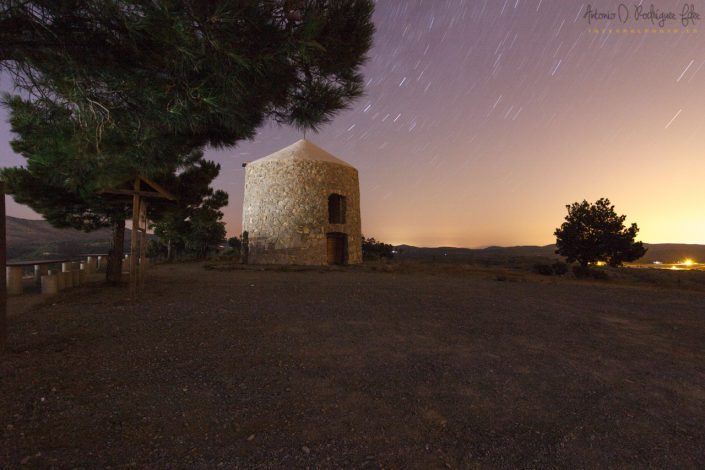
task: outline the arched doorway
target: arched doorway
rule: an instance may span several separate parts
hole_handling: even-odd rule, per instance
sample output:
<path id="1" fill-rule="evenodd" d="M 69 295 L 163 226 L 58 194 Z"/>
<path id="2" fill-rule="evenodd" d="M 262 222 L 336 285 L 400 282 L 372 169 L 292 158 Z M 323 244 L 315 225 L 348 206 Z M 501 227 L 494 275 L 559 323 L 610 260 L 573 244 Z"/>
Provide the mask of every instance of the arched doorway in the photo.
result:
<path id="1" fill-rule="evenodd" d="M 346 263 L 347 243 L 347 237 L 344 233 L 332 232 L 327 234 L 327 263 L 331 265 L 342 265 Z"/>

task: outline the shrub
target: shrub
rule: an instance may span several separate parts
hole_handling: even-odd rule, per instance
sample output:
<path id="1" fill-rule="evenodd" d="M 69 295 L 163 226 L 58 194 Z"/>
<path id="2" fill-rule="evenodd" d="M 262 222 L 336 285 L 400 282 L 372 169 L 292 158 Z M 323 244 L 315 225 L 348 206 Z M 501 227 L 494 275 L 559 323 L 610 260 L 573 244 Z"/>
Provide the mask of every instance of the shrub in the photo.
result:
<path id="1" fill-rule="evenodd" d="M 556 275 L 563 275 L 567 273 L 569 269 L 569 267 L 567 263 L 559 261 L 557 261 L 552 265 L 553 273 Z"/>
<path id="2" fill-rule="evenodd" d="M 590 270 L 591 277 L 597 280 L 608 280 L 609 278 L 608 274 L 605 270 L 597 269 L 594 269 Z"/>
<path id="3" fill-rule="evenodd" d="M 590 276 L 590 268 L 585 266 L 579 265 L 574 265 L 572 268 L 573 274 L 574 274 L 576 278 L 581 279 L 586 278 Z"/>
<path id="4" fill-rule="evenodd" d="M 394 248 L 391 244 L 387 244 L 378 241 L 373 238 L 365 238 L 363 235 L 362 240 L 362 251 L 364 261 L 387 259 L 390 260 L 394 257 Z"/>
<path id="5" fill-rule="evenodd" d="M 152 239 L 148 241 L 147 248 L 147 257 L 153 260 L 161 259 L 166 257 L 167 253 L 166 246 L 161 243 L 158 240 Z"/>
<path id="6" fill-rule="evenodd" d="M 217 257 L 220 259 L 235 261 L 239 262 L 240 261 L 241 253 L 239 249 L 230 248 L 223 251 L 219 253 Z"/>
<path id="7" fill-rule="evenodd" d="M 552 266 L 548 264 L 542 263 L 538 263 L 533 266 L 533 271 L 537 274 L 549 276 L 554 274 L 554 270 Z"/>
<path id="8" fill-rule="evenodd" d="M 596 269 L 579 265 L 575 265 L 572 269 L 574 274 L 576 278 L 581 279 L 589 278 L 590 277 L 597 280 L 605 280 L 609 279 L 608 273 L 602 269 Z"/>
<path id="9" fill-rule="evenodd" d="M 568 271 L 568 265 L 563 262 L 558 261 L 552 264 L 542 263 L 536 263 L 533 267 L 533 271 L 537 274 L 549 276 L 554 275 L 565 275 Z"/>
<path id="10" fill-rule="evenodd" d="M 240 251 L 242 244 L 241 240 L 237 237 L 236 236 L 234 237 L 228 238 L 227 242 L 228 246 L 234 250 Z"/>

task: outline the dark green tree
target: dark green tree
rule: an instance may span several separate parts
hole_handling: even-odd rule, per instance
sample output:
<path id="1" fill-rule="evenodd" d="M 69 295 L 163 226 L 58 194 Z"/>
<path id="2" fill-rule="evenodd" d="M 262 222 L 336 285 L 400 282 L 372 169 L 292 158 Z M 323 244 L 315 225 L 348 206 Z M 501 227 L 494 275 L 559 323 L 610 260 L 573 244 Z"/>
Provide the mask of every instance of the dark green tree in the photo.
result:
<path id="1" fill-rule="evenodd" d="M 154 241 L 160 245 L 165 253 L 167 261 L 173 261 L 181 253 L 185 252 L 187 234 L 190 228 L 188 220 L 184 216 L 182 210 L 168 212 L 153 223 L 151 227 L 158 239 Z"/>
<path id="2" fill-rule="evenodd" d="M 225 241 L 226 233 L 225 224 L 222 220 L 223 214 L 219 209 L 227 205 L 228 196 L 225 192 L 218 190 L 213 195 L 206 198 L 202 204 L 194 210 L 190 222 L 191 229 L 187 238 L 187 246 L 195 253 L 197 258 L 201 259 L 205 258 L 210 251 L 216 248 Z"/>
<path id="3" fill-rule="evenodd" d="M 633 261 L 641 257 L 646 253 L 646 249 L 641 242 L 634 242 L 639 229 L 634 222 L 630 227 L 626 227 L 624 223 L 626 216 L 616 214 L 614 207 L 607 198 L 602 198 L 592 204 L 585 200 L 580 203 L 576 202 L 566 206 L 568 213 L 563 224 L 555 230 L 557 248 L 556 253 L 566 257 L 568 262 L 577 262 L 585 269 L 589 263 L 604 262 L 612 266 L 620 266 L 624 262 Z"/>
<path id="4" fill-rule="evenodd" d="M 221 0 L 217 1 L 183 0 L 156 2 L 121 0 L 28 0 L 3 2 L 0 6 L 0 64 L 13 74 L 15 85 L 33 98 L 47 99 L 73 108 L 80 117 L 80 130 L 86 139 L 100 141 L 106 127 L 120 126 L 124 132 L 166 134 L 189 140 L 191 145 L 228 146 L 253 135 L 267 118 L 301 128 L 316 129 L 363 92 L 363 79 L 359 71 L 373 40 L 372 0 Z M 142 139 L 148 147 L 158 144 L 148 139 Z M 140 156 L 145 164 L 152 153 Z"/>
<path id="5" fill-rule="evenodd" d="M 394 257 L 394 247 L 390 244 L 386 244 L 382 242 L 378 241 L 374 238 L 365 238 L 363 235 L 362 240 L 362 254 L 364 260 L 370 260 L 391 259 Z"/>
<path id="6" fill-rule="evenodd" d="M 48 100 L 32 102 L 15 97 L 6 97 L 5 105 L 10 109 L 10 123 L 16 138 L 11 141 L 12 149 L 26 158 L 26 167 L 3 168 L 0 175 L 5 183 L 7 193 L 13 196 L 16 202 L 28 205 L 56 227 L 68 227 L 80 230 L 89 231 L 104 227 L 113 227 L 113 245 L 106 276 L 110 281 L 118 281 L 121 274 L 121 263 L 124 241 L 125 220 L 128 216 L 128 204 L 113 204 L 98 194 L 101 184 L 93 152 L 76 138 L 70 110 L 57 106 Z"/>
<path id="7" fill-rule="evenodd" d="M 114 199 L 101 194 L 101 190 L 132 179 L 135 173 L 133 148 L 141 143 L 131 135 L 125 135 L 116 128 L 107 129 L 103 138 L 103 148 L 99 154 L 92 142 L 87 142 L 75 131 L 77 124 L 76 111 L 58 105 L 50 100 L 29 101 L 14 97 L 6 97 L 6 104 L 10 111 L 10 123 L 16 138 L 11 141 L 12 149 L 26 159 L 25 167 L 5 168 L 0 172 L 0 176 L 6 185 L 6 192 L 12 195 L 18 203 L 26 204 L 39 213 L 54 226 L 89 231 L 104 227 L 113 227 L 113 245 L 106 276 L 111 282 L 120 280 L 124 238 L 125 220 L 130 217 L 131 203 L 129 199 Z M 184 153 L 187 147 L 180 147 L 177 139 L 165 139 L 162 143 L 162 150 L 170 153 L 170 166 L 165 166 L 160 170 L 175 179 L 173 171 L 178 161 L 197 157 Z"/>
<path id="8" fill-rule="evenodd" d="M 225 229 L 222 221 L 223 213 L 219 210 L 228 204 L 228 194 L 220 190 L 214 190 L 211 186 L 212 181 L 219 175 L 220 165 L 204 159 L 202 153 L 194 153 L 183 163 L 178 172 L 162 180 L 165 187 L 179 197 L 176 205 L 168 204 L 154 205 L 152 216 L 156 221 L 153 226 L 155 233 L 166 248 L 168 260 L 173 260 L 177 253 L 184 254 L 192 254 L 199 258 L 205 257 L 209 249 L 223 241 L 225 237 Z"/>
<path id="9" fill-rule="evenodd" d="M 238 252 L 239 252 L 242 246 L 242 244 L 241 239 L 236 236 L 235 236 L 228 238 L 227 243 L 230 248 Z"/>

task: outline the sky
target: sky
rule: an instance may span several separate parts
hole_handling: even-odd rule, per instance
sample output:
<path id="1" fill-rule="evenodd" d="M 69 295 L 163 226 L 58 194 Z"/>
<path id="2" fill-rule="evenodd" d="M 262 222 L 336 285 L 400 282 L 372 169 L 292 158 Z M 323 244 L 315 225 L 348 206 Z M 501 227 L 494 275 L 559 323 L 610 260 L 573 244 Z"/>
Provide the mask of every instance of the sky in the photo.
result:
<path id="1" fill-rule="evenodd" d="M 308 139 L 359 169 L 363 235 L 390 243 L 435 246 L 542 245 L 556 242 L 552 232 L 562 223 L 568 203 L 608 197 L 627 221 L 639 223 L 641 240 L 650 243 L 705 243 L 705 56 L 705 24 L 693 14 L 686 16 L 687 29 L 682 25 L 684 2 L 653 0 L 656 13 L 675 13 L 661 28 L 643 16 L 635 20 L 635 13 L 648 14 L 650 3 L 628 2 L 619 18 L 619 1 L 523 0 L 377 0 L 374 21 L 378 30 L 365 67 L 366 95 Z M 215 186 L 230 193 L 230 204 L 224 209 L 229 235 L 240 234 L 244 177 L 243 162 L 263 157 L 302 138 L 301 132 L 277 125 L 266 125 L 255 138 L 226 150 L 207 150 L 207 155 L 223 165 Z M 22 165 L 23 159 L 10 150 L 6 110 L 0 108 L 0 161 L 3 166 Z M 8 215 L 38 219 L 29 209 L 8 201 Z M 695 14 L 705 16 L 705 0 L 692 2 Z M 7 91 L 11 86 L 5 79 L 0 85 Z"/>

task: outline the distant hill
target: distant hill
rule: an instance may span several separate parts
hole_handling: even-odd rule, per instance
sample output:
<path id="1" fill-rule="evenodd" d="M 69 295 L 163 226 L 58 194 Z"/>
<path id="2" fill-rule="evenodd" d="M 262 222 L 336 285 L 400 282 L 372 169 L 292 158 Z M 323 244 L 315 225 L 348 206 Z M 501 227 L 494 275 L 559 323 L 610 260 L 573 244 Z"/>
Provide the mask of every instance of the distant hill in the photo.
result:
<path id="1" fill-rule="evenodd" d="M 424 262 L 436 262 L 470 264 L 499 265 L 524 266 L 528 263 L 544 261 L 548 259 L 558 259 L 553 245 L 543 246 L 533 246 L 499 247 L 493 246 L 481 249 L 476 249 L 452 247 L 439 247 L 433 248 L 402 245 L 396 247 L 398 259 L 405 259 Z"/>
<path id="2" fill-rule="evenodd" d="M 480 249 L 475 249 L 452 247 L 439 247 L 431 248 L 406 245 L 400 245 L 395 247 L 399 252 L 399 257 L 405 259 L 413 259 L 423 261 L 438 261 L 468 263 L 476 262 L 490 264 L 497 262 L 505 263 L 522 258 L 546 259 L 547 258 L 556 259 L 560 258 L 555 252 L 555 245 L 502 247 L 493 246 Z M 638 261 L 638 263 L 652 263 L 657 260 L 666 263 L 673 263 L 689 258 L 705 263 L 705 245 L 693 244 L 645 244 L 648 250 L 645 256 Z"/>
<path id="3" fill-rule="evenodd" d="M 646 255 L 638 262 L 647 263 L 651 263 L 655 261 L 659 261 L 665 263 L 674 263 L 689 258 L 699 262 L 705 262 L 705 245 L 695 244 L 645 244 L 648 249 Z"/>
<path id="4" fill-rule="evenodd" d="M 6 221 L 7 245 L 7 260 L 23 260 L 46 259 L 69 257 L 91 253 L 107 253 L 111 245 L 112 233 L 110 229 L 101 229 L 88 233 L 72 229 L 57 229 L 44 220 L 30 220 L 7 216 Z M 129 247 L 130 233 L 128 228 L 125 235 L 126 248 Z"/>
<path id="5" fill-rule="evenodd" d="M 50 259 L 60 257 L 70 257 L 90 253 L 107 253 L 111 245 L 112 234 L 110 229 L 102 229 L 88 233 L 72 229 L 56 229 L 44 220 L 30 220 L 7 216 L 7 230 L 8 260 Z M 452 247 L 439 247 L 431 248 L 400 245 L 395 247 L 399 252 L 398 257 L 402 259 L 412 259 L 422 261 L 437 261 L 461 263 L 503 264 L 516 262 L 523 264 L 528 262 L 559 258 L 555 253 L 555 245 L 502 247 L 495 246 L 479 249 Z M 700 262 L 705 262 L 705 245 L 685 244 L 645 244 L 648 248 L 647 254 L 637 262 L 648 263 L 659 261 L 666 263 L 678 262 L 688 257 Z M 130 230 L 126 229 L 125 248 L 129 250 Z"/>

